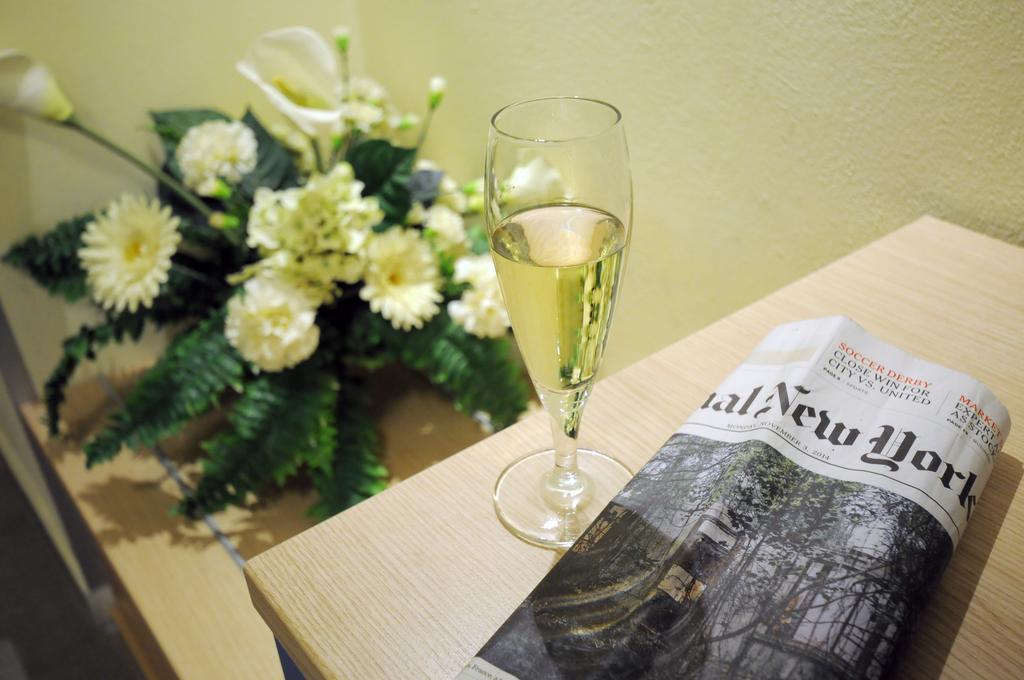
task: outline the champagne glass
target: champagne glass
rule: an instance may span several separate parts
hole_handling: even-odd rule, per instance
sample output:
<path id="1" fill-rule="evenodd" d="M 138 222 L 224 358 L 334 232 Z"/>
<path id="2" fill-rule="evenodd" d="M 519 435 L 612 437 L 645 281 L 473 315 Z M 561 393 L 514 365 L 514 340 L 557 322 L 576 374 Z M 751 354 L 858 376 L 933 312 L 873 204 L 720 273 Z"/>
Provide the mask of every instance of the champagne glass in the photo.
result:
<path id="1" fill-rule="evenodd" d="M 491 253 L 516 340 L 535 388 L 551 420 L 554 447 L 528 453 L 510 464 L 502 473 L 493 491 L 497 516 L 512 533 L 529 543 L 555 549 L 569 547 L 632 475 L 627 468 L 609 455 L 576 446 L 581 418 L 604 352 L 630 238 L 632 215 L 632 188 L 627 148 L 620 111 L 605 102 L 580 97 L 553 97 L 515 103 L 498 111 L 491 120 L 485 170 L 486 220 Z"/>

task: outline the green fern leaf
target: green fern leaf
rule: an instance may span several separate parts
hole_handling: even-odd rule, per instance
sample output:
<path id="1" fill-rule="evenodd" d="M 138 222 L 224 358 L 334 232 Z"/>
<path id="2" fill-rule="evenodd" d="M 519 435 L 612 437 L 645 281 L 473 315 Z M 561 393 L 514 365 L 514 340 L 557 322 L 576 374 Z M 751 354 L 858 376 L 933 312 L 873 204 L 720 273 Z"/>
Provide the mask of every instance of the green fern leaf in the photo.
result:
<path id="1" fill-rule="evenodd" d="M 224 312 L 218 312 L 175 340 L 156 364 L 141 377 L 126 399 L 124 408 L 110 418 L 106 428 L 85 446 L 87 464 L 91 466 L 116 456 L 124 445 L 133 448 L 156 445 L 162 439 L 177 433 L 186 422 L 204 413 L 217 404 L 219 396 L 230 387 L 240 392 L 246 365 L 223 334 Z"/>
<path id="2" fill-rule="evenodd" d="M 100 349 L 112 341 L 120 342 L 127 336 L 137 341 L 141 335 L 144 325 L 143 319 L 136 315 L 123 315 L 119 317 L 109 317 L 105 323 L 93 326 L 82 325 L 78 333 L 64 340 L 61 359 L 44 385 L 44 398 L 46 407 L 48 428 L 51 436 L 59 433 L 59 409 L 65 399 L 65 392 L 67 385 L 78 366 L 84 359 L 93 360 Z"/>
<path id="3" fill-rule="evenodd" d="M 368 396 L 363 386 L 351 379 L 343 379 L 340 385 L 335 419 L 336 437 L 336 447 L 332 464 L 329 468 L 312 471 L 312 479 L 320 498 L 310 509 L 310 515 L 321 519 L 325 519 L 385 489 L 389 478 L 388 470 L 381 464 L 377 454 L 379 445 L 376 429 L 368 410 Z"/>
<path id="4" fill-rule="evenodd" d="M 244 504 L 249 493 L 259 491 L 273 483 L 281 485 L 304 464 L 315 474 L 325 474 L 331 469 L 337 435 L 333 417 L 337 402 L 337 382 L 315 357 L 288 371 L 261 374 L 247 383 L 243 394 L 235 404 L 229 417 L 229 429 L 203 444 L 209 456 L 203 463 L 203 475 L 195 490 L 180 504 L 178 510 L 191 517 L 218 511 L 230 504 Z"/>
<path id="5" fill-rule="evenodd" d="M 468 414 L 484 411 L 497 430 L 515 422 L 526 406 L 528 391 L 521 369 L 512 357 L 508 338 L 484 339 L 467 334 L 443 310 L 420 329 L 408 332 L 396 330 L 380 316 L 367 312 L 368 319 L 360 324 L 366 326 L 358 330 L 364 347 L 369 345 L 368 340 L 377 340 L 387 352 L 409 367 L 422 373 L 437 386 L 451 395 L 457 409 Z"/>
<path id="6" fill-rule="evenodd" d="M 91 213 L 60 222 L 52 231 L 40 236 L 30 236 L 14 244 L 2 257 L 3 261 L 25 272 L 52 294 L 61 296 L 71 303 L 87 296 L 86 275 L 80 264 L 77 253 L 82 244 L 81 238 L 86 226 L 94 219 Z"/>

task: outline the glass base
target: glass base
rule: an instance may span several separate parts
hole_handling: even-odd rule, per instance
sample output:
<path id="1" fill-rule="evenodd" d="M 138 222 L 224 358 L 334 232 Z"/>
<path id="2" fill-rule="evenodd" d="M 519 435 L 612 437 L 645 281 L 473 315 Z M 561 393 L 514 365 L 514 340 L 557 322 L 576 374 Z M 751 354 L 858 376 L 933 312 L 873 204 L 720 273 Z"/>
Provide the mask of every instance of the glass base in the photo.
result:
<path id="1" fill-rule="evenodd" d="M 596 451 L 580 447 L 577 461 L 578 471 L 573 480 L 572 488 L 567 488 L 555 472 L 554 449 L 545 449 L 530 453 L 514 461 L 502 472 L 494 488 L 493 500 L 498 518 L 506 528 L 519 538 L 531 544 L 550 549 L 563 549 L 572 545 L 606 505 L 632 477 L 632 473 L 618 460 Z"/>

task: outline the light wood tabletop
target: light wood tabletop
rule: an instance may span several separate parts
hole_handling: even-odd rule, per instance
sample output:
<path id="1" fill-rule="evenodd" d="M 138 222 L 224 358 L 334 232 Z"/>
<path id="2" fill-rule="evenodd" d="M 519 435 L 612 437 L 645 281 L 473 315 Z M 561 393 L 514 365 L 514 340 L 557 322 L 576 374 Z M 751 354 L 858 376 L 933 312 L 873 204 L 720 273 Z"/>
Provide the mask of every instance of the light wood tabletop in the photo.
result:
<path id="1" fill-rule="evenodd" d="M 549 435 L 544 414 L 536 414 L 249 561 L 245 571 L 254 605 L 307 678 L 450 678 L 458 672 L 552 566 L 557 554 L 521 543 L 501 526 L 492 509 L 491 491 L 498 473 L 514 458 L 545 443 Z M 873 334 L 916 355 L 964 371 L 988 385 L 1017 418 L 1024 409 L 1024 250 L 927 216 L 713 324 L 597 384 L 585 417 L 581 443 L 617 455 L 636 471 L 773 326 L 789 321 L 839 314 L 851 317 Z M 898 678 L 1020 678 L 1024 664 L 1024 496 L 1021 487 L 1024 434 L 1013 432 L 999 458 L 969 526 L 897 670 Z M 700 291 L 666 291 L 666 295 L 700 295 Z"/>

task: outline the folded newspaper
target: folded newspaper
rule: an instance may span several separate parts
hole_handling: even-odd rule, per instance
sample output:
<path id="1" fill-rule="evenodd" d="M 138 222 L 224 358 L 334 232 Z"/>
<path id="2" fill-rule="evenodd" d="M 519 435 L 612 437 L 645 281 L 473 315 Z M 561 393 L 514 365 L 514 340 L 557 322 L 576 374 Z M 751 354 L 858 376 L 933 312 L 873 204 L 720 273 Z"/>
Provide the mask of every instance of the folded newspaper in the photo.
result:
<path id="1" fill-rule="evenodd" d="M 778 326 L 700 407 L 608 506 L 457 677 L 463 680 L 738 678 L 882 678 L 910 633 L 917 615 L 934 590 L 975 507 L 1011 424 L 1006 410 L 985 386 L 965 375 L 916 358 L 876 339 L 847 318 L 833 317 Z"/>

